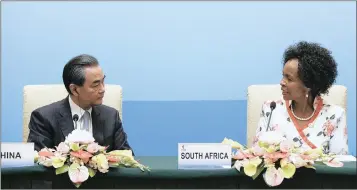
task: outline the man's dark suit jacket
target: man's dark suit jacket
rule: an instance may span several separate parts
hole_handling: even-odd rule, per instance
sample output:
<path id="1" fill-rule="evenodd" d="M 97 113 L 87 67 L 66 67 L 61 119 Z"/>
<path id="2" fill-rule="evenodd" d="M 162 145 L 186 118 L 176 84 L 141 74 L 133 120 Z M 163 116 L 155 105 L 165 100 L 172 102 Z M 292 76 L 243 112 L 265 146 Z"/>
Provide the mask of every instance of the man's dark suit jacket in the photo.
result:
<path id="1" fill-rule="evenodd" d="M 49 148 L 53 148 L 65 140 L 66 137 L 74 130 L 74 126 L 70 107 L 68 97 L 62 100 L 42 107 L 37 109 L 32 112 L 29 124 L 29 130 L 28 142 L 33 142 L 37 151 L 45 147 Z M 92 108 L 92 117 L 93 137 L 98 144 L 102 146 L 109 146 L 108 151 L 115 150 L 131 150 L 127 138 L 127 136 L 123 129 L 121 120 L 119 116 L 119 112 L 115 109 L 104 105 L 99 105 Z"/>

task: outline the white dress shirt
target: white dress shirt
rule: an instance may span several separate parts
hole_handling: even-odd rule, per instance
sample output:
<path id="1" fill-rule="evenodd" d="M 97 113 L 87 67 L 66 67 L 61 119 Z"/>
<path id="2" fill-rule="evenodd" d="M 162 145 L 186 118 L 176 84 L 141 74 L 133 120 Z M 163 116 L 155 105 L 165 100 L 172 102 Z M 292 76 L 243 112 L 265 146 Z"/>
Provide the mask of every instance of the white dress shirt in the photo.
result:
<path id="1" fill-rule="evenodd" d="M 77 105 L 76 102 L 75 104 L 69 95 L 69 102 L 72 115 L 72 119 L 74 115 L 77 114 L 79 118 L 78 119 L 77 124 L 77 128 L 81 130 L 82 130 L 83 126 L 83 117 L 85 110 L 84 110 Z M 91 118 L 90 116 L 89 127 L 89 132 L 92 133 L 92 116 Z M 76 123 L 77 122 L 73 121 L 74 127 L 75 130 L 76 128 Z M 92 108 L 86 111 L 89 111 L 90 115 L 91 116 Z"/>

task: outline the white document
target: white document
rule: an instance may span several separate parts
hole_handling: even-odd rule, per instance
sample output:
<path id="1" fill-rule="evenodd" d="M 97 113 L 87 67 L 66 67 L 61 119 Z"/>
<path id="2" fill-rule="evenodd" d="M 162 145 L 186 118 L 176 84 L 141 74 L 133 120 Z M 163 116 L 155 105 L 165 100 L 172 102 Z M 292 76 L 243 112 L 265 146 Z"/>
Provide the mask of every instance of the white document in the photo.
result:
<path id="1" fill-rule="evenodd" d="M 351 155 L 336 155 L 336 158 L 335 159 L 342 162 L 352 162 L 350 161 L 356 162 L 356 157 L 355 157 Z"/>

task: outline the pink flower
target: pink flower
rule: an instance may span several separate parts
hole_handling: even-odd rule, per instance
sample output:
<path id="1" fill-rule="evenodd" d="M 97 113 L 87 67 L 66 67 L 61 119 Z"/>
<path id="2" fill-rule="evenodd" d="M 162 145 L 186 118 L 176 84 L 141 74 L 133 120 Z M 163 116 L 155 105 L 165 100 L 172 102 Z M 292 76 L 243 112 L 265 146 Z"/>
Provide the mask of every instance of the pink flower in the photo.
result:
<path id="1" fill-rule="evenodd" d="M 54 156 L 54 150 L 52 149 L 42 148 L 44 149 L 41 149 L 38 153 L 39 156 L 42 157 L 49 157 Z"/>
<path id="2" fill-rule="evenodd" d="M 245 150 L 243 151 L 238 151 L 238 153 L 232 157 L 233 159 L 240 160 L 247 158 L 249 159 L 255 157 L 250 151 L 251 150 Z"/>
<path id="3" fill-rule="evenodd" d="M 289 153 L 275 152 L 271 153 L 266 153 L 264 154 L 264 158 L 272 160 L 272 162 L 276 162 L 278 159 L 287 158 L 289 155 Z"/>
<path id="4" fill-rule="evenodd" d="M 277 169 L 274 167 L 268 167 L 266 171 L 263 175 L 263 177 L 266 183 L 270 186 L 277 186 L 281 184 L 284 179 L 283 170 L 282 172 L 281 168 Z"/>
<path id="5" fill-rule="evenodd" d="M 273 166 L 275 165 L 274 161 L 275 162 L 277 161 L 270 158 L 264 158 L 264 165 L 266 166 L 270 166 L 268 165 Z"/>
<path id="6" fill-rule="evenodd" d="M 332 124 L 330 120 L 328 120 L 328 121 L 324 123 L 323 127 L 324 131 L 324 134 L 329 137 L 333 134 L 332 133 L 335 129 L 335 127 L 333 123 Z"/>
<path id="7" fill-rule="evenodd" d="M 61 142 L 56 148 L 58 152 L 66 154 L 69 152 L 70 148 L 66 143 L 62 142 Z"/>
<path id="8" fill-rule="evenodd" d="M 287 140 L 285 140 L 281 142 L 280 146 L 280 150 L 281 152 L 285 152 L 285 153 L 290 151 L 293 147 L 294 146 L 292 142 Z"/>
<path id="9" fill-rule="evenodd" d="M 108 159 L 108 162 L 113 163 L 118 163 L 120 160 L 118 157 L 109 155 L 105 157 Z"/>
<path id="10" fill-rule="evenodd" d="M 245 156 L 245 157 L 249 159 L 252 158 L 257 157 L 255 156 L 254 156 L 252 151 L 249 149 L 245 150 L 244 149 L 243 153 Z"/>
<path id="11" fill-rule="evenodd" d="M 324 162 L 324 164 L 328 165 L 326 166 L 335 167 L 342 167 L 343 165 L 343 163 L 334 159 L 331 160 L 327 162 Z"/>
<path id="12" fill-rule="evenodd" d="M 71 181 L 76 184 L 80 184 L 87 180 L 89 176 L 89 172 L 87 167 L 83 166 L 78 165 L 80 164 L 74 163 L 70 166 L 68 173 Z"/>
<path id="13" fill-rule="evenodd" d="M 242 160 L 246 157 L 244 153 L 242 151 L 238 151 L 238 153 L 237 154 L 232 156 L 232 158 L 238 160 Z"/>
<path id="14" fill-rule="evenodd" d="M 262 148 L 258 145 L 256 145 L 252 147 L 253 154 L 256 156 L 263 156 L 265 152 L 263 148 Z"/>
<path id="15" fill-rule="evenodd" d="M 92 143 L 87 146 L 87 150 L 88 152 L 93 154 L 99 151 L 100 146 L 96 143 Z"/>
<path id="16" fill-rule="evenodd" d="M 81 161 L 82 159 L 84 163 L 87 163 L 89 161 L 90 157 L 94 156 L 90 153 L 82 150 L 78 150 L 80 151 L 74 151 L 70 153 L 73 157 L 76 157 L 81 159 Z"/>

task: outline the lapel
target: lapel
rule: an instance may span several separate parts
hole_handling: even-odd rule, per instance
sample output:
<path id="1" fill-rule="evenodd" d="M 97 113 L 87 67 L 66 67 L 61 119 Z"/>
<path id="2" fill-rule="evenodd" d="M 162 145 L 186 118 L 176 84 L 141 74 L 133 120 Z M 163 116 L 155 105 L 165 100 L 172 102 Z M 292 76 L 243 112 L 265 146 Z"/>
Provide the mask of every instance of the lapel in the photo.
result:
<path id="1" fill-rule="evenodd" d="M 101 145 L 103 146 L 105 145 L 104 138 L 104 132 L 103 125 L 105 121 L 100 118 L 100 112 L 97 107 L 98 106 L 94 106 L 92 109 L 92 126 L 93 136 L 96 141 L 97 142 Z"/>
<path id="2" fill-rule="evenodd" d="M 65 137 L 66 137 L 74 130 L 74 126 L 72 118 L 71 110 L 69 104 L 68 95 L 62 102 L 60 109 L 60 116 L 58 122 L 64 136 Z"/>
<path id="3" fill-rule="evenodd" d="M 60 111 L 60 115 L 58 120 L 60 128 L 65 138 L 74 130 L 74 126 L 72 118 L 72 115 L 70 107 L 68 98 L 70 97 L 68 95 L 67 98 L 63 99 L 61 104 Z M 92 119 L 92 128 L 93 136 L 96 142 L 100 144 L 104 144 L 104 134 L 103 127 L 104 121 L 98 116 L 100 116 L 100 112 L 96 106 L 94 106 L 92 110 L 92 115 L 91 113 Z"/>

